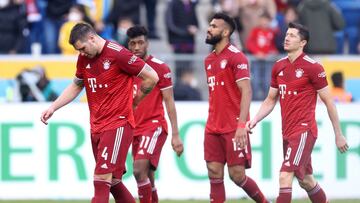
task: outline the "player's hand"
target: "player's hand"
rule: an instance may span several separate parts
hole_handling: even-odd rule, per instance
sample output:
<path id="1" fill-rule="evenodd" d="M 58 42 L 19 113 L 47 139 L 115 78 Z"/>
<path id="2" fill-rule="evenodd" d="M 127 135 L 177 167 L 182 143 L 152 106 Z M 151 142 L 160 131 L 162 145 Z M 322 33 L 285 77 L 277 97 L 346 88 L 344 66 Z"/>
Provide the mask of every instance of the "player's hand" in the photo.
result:
<path id="1" fill-rule="evenodd" d="M 346 152 L 349 148 L 349 147 L 344 136 L 342 135 L 338 135 L 340 136 L 336 136 L 336 145 L 339 151 L 342 153 Z"/>
<path id="2" fill-rule="evenodd" d="M 171 142 L 173 150 L 176 152 L 177 156 L 181 156 L 181 155 L 183 152 L 183 144 L 178 133 L 173 133 L 172 137 L 172 141 Z"/>
<path id="3" fill-rule="evenodd" d="M 48 124 L 47 120 L 53 115 L 54 111 L 52 108 L 49 108 L 43 112 L 42 113 L 40 118 L 42 122 L 46 125 Z"/>
<path id="4" fill-rule="evenodd" d="M 247 132 L 251 134 L 252 133 L 252 129 L 256 126 L 257 122 L 254 118 L 253 120 L 251 120 L 246 122 L 246 128 Z"/>
<path id="5" fill-rule="evenodd" d="M 237 128 L 234 138 L 235 143 L 242 149 L 247 145 L 247 130 L 244 128 Z"/>

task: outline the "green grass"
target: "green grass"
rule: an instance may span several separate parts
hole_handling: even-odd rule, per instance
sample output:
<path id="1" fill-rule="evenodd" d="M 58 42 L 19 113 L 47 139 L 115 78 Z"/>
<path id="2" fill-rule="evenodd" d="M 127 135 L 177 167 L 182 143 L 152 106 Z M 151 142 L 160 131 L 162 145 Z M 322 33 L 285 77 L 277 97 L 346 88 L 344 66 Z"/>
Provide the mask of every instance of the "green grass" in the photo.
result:
<path id="1" fill-rule="evenodd" d="M 72 200 L 67 201 L 45 200 L 41 200 L 23 201 L 17 200 L 13 201 L 7 200 L 0 200 L 1 203 L 89 203 L 89 201 L 70 201 Z M 178 200 L 179 201 L 171 200 L 162 200 L 164 201 L 160 201 L 160 203 L 209 203 L 209 201 L 205 200 L 186 200 L 182 201 Z M 331 203 L 360 203 L 360 200 L 332 200 Z M 247 200 L 230 200 L 225 203 L 253 203 L 253 201 Z M 293 203 L 312 203 L 308 200 L 294 200 Z"/>

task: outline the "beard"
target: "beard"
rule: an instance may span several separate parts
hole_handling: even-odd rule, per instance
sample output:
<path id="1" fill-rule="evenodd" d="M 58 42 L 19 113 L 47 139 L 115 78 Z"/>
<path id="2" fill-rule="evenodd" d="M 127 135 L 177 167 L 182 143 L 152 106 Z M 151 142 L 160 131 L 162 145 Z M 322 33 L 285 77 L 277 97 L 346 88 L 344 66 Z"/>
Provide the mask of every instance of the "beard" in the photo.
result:
<path id="1" fill-rule="evenodd" d="M 209 38 L 206 38 L 205 42 L 208 44 L 214 45 L 221 41 L 222 39 L 221 35 L 215 35 L 217 36 L 213 36 Z"/>

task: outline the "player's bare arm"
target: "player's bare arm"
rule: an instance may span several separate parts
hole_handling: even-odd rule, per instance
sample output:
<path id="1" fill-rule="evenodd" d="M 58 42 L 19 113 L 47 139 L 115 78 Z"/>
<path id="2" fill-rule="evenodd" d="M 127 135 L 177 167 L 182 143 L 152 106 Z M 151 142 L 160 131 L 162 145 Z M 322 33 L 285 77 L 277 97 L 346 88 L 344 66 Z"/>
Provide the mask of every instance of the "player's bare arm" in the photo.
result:
<path id="1" fill-rule="evenodd" d="M 178 128 L 177 120 L 177 116 L 175 104 L 173 94 L 173 88 L 171 87 L 172 88 L 167 88 L 161 91 L 165 105 L 168 116 L 171 124 L 172 132 L 172 138 L 171 142 L 173 150 L 175 151 L 178 156 L 180 156 L 183 152 L 183 144 L 180 138 Z"/>
<path id="2" fill-rule="evenodd" d="M 138 77 L 140 77 L 142 80 L 139 90 L 136 94 L 134 98 L 133 106 L 136 107 L 143 98 L 148 94 L 149 94 L 154 87 L 157 83 L 159 79 L 157 73 L 147 64 L 146 63 L 142 70 L 139 74 Z"/>
<path id="3" fill-rule="evenodd" d="M 259 122 L 268 115 L 270 114 L 275 106 L 278 99 L 278 89 L 276 88 L 270 87 L 269 90 L 268 95 L 264 101 L 261 105 L 260 108 L 254 118 L 247 123 L 246 126 L 248 132 L 251 132 L 251 129 L 255 127 L 258 122 Z"/>
<path id="4" fill-rule="evenodd" d="M 40 118 L 43 123 L 47 125 L 48 124 L 47 120 L 52 116 L 55 111 L 69 103 L 75 99 L 79 94 L 83 88 L 84 87 L 83 82 L 83 80 L 76 78 L 75 78 L 73 82 L 68 86 L 56 100 L 52 103 L 48 109 L 43 112 L 42 113 Z"/>
<path id="5" fill-rule="evenodd" d="M 337 110 L 332 98 L 330 91 L 328 86 L 318 91 L 320 98 L 326 106 L 330 120 L 331 120 L 333 128 L 335 135 L 335 139 L 336 145 L 340 152 L 342 153 L 346 152 L 349 148 L 348 144 L 347 144 L 346 140 L 341 131 Z"/>
<path id="6" fill-rule="evenodd" d="M 251 84 L 249 79 L 243 79 L 245 80 L 241 80 L 237 81 L 237 85 L 242 95 L 241 97 L 240 108 L 241 109 L 238 122 L 238 126 L 236 130 L 235 136 L 234 138 L 236 143 L 239 144 L 240 148 L 244 148 L 246 146 L 247 140 L 247 132 L 245 126 L 249 113 L 250 105 L 252 98 L 252 93 Z"/>

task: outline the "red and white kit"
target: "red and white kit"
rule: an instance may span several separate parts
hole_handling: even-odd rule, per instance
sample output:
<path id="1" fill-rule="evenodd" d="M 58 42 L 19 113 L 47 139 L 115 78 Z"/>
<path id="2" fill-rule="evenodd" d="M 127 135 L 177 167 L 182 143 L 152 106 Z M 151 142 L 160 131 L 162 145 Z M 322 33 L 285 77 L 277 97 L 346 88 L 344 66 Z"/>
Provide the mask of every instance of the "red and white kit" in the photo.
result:
<path id="1" fill-rule="evenodd" d="M 284 151 L 284 159 L 281 171 L 294 171 L 296 176 L 301 179 L 307 174 L 312 174 L 311 157 L 311 153 L 317 137 L 317 127 L 315 117 L 315 111 L 317 99 L 317 91 L 327 87 L 327 83 L 325 71 L 321 65 L 303 53 L 292 64 L 286 56 L 275 63 L 272 72 L 272 76 L 271 87 L 278 89 L 281 109 L 282 121 L 282 128 Z"/>

